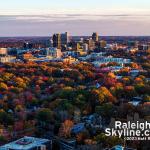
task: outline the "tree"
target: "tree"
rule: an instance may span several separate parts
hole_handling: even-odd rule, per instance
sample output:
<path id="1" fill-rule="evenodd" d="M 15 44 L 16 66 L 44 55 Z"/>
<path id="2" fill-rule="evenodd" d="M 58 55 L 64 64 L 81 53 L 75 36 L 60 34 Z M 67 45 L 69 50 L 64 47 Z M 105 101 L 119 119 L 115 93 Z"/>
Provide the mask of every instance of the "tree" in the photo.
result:
<path id="1" fill-rule="evenodd" d="M 95 140 L 99 143 L 103 143 L 103 145 L 106 141 L 107 137 L 104 133 L 102 133 L 98 134 L 98 135 L 94 137 L 94 141 Z"/>
<path id="2" fill-rule="evenodd" d="M 3 90 L 8 90 L 8 87 L 5 83 L 1 82 L 0 85 L 0 90 L 5 91 Z"/>
<path id="3" fill-rule="evenodd" d="M 137 84 L 134 86 L 137 93 L 141 95 L 149 94 L 150 92 L 149 93 L 150 89 L 150 86 L 145 84 Z"/>
<path id="4" fill-rule="evenodd" d="M 106 140 L 106 143 L 111 147 L 115 146 L 116 145 L 122 145 L 123 143 L 123 139 L 120 138 L 116 136 L 110 136 L 112 137 L 108 137 Z"/>
<path id="5" fill-rule="evenodd" d="M 0 145 L 6 143 L 7 141 L 7 139 L 3 136 L 0 135 Z"/>
<path id="6" fill-rule="evenodd" d="M 130 70 L 128 68 L 124 68 L 120 70 L 119 74 L 122 76 L 127 76 L 128 75 Z"/>
<path id="7" fill-rule="evenodd" d="M 112 117 L 114 110 L 114 108 L 112 104 L 111 103 L 107 103 L 105 104 L 104 104 L 100 106 L 96 106 L 95 111 L 97 113 L 103 117 L 108 118 Z"/>
<path id="8" fill-rule="evenodd" d="M 62 124 L 59 130 L 59 136 L 62 137 L 63 137 L 67 138 L 71 136 L 71 130 L 74 124 L 71 120 L 67 120 L 63 123 Z"/>
<path id="9" fill-rule="evenodd" d="M 73 114 L 74 110 L 74 108 L 70 101 L 66 100 L 62 100 L 62 101 L 59 106 L 60 108 L 59 109 L 64 111 L 65 110 L 69 112 L 69 114 Z"/>
<path id="10" fill-rule="evenodd" d="M 94 98 L 100 102 L 100 103 L 107 102 L 116 102 L 116 99 L 110 92 L 106 87 L 100 87 L 102 88 L 92 90 L 93 97 L 96 97 Z"/>
<path id="11" fill-rule="evenodd" d="M 53 119 L 53 115 L 51 110 L 46 108 L 42 109 L 38 112 L 37 117 L 38 122 L 40 122 L 45 124 L 50 123 Z"/>
<path id="12" fill-rule="evenodd" d="M 18 77 L 17 76 L 14 80 L 15 83 L 17 87 L 21 88 L 25 88 L 26 87 L 26 83 L 25 82 L 22 78 Z"/>
<path id="13" fill-rule="evenodd" d="M 111 93 L 117 98 L 118 98 L 118 99 L 123 97 L 124 93 L 124 88 L 122 84 L 123 83 L 116 83 L 115 86 L 110 88 Z"/>
<path id="14" fill-rule="evenodd" d="M 104 83 L 107 88 L 109 88 L 113 86 L 115 86 L 115 85 L 117 81 L 115 78 L 107 77 L 104 79 Z"/>
<path id="15" fill-rule="evenodd" d="M 124 91 L 126 98 L 130 99 L 134 97 L 135 96 L 137 96 L 137 94 L 135 90 L 134 86 L 125 86 L 124 89 Z"/>
<path id="16" fill-rule="evenodd" d="M 103 133 L 101 133 L 94 137 L 94 138 L 98 143 L 102 143 L 105 147 L 106 145 L 112 147 L 116 145 L 121 144 L 122 145 L 123 144 L 123 140 L 121 138 L 113 136 L 108 137 Z"/>
<path id="17" fill-rule="evenodd" d="M 3 111 L 1 112 L 0 113 L 0 123 L 6 125 L 13 125 L 14 123 L 14 117 L 13 119 L 12 115 L 9 114 L 4 111 Z"/>
<path id="18" fill-rule="evenodd" d="M 127 85 L 131 84 L 129 83 L 131 82 L 129 77 L 126 77 L 122 78 L 122 80 L 123 84 L 127 86 Z"/>
<path id="19" fill-rule="evenodd" d="M 150 102 L 150 95 L 144 95 L 143 100 L 144 98 L 144 101 Z"/>
<path id="20" fill-rule="evenodd" d="M 112 78 L 114 78 L 115 80 L 116 77 L 114 73 L 110 72 L 111 73 L 108 73 L 107 77 Z"/>
<path id="21" fill-rule="evenodd" d="M 139 77 L 136 77 L 134 81 L 135 84 L 142 84 L 143 83 L 143 79 Z"/>

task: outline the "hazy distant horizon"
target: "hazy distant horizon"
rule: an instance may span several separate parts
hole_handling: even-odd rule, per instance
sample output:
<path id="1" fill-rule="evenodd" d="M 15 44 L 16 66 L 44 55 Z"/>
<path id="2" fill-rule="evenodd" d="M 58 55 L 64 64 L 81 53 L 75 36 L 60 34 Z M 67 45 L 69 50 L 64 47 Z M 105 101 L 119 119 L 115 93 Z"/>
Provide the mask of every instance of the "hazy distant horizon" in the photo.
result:
<path id="1" fill-rule="evenodd" d="M 45 35 L 41 36 L 36 35 L 38 36 L 36 36 L 33 35 L 29 36 L 0 36 L 0 38 L 49 38 L 50 37 L 51 39 L 52 35 L 48 36 L 43 36 Z M 132 37 L 130 38 L 135 37 L 150 37 L 150 35 L 138 35 L 140 36 L 136 35 L 99 35 L 99 37 Z M 91 37 L 92 36 L 92 32 L 91 35 L 70 35 L 70 37 L 82 37 L 80 38 L 85 37 Z M 62 32 L 60 33 L 65 33 L 63 32 Z"/>
<path id="2" fill-rule="evenodd" d="M 70 32 L 70 34 L 74 36 L 81 35 L 91 35 L 95 31 L 99 33 L 99 35 L 106 36 L 150 36 L 150 0 L 104 0 L 106 1 L 100 0 L 71 0 L 73 1 L 65 0 L 29 0 L 5 0 L 0 3 L 0 37 L 33 36 L 50 36 L 54 33 L 60 33 L 66 31 Z"/>

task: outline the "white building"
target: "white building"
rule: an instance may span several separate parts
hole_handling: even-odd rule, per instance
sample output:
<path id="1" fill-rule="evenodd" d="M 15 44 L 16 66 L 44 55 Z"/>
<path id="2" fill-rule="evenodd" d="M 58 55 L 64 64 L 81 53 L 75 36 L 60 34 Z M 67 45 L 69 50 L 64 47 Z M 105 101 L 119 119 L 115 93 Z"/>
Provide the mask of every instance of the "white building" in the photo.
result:
<path id="1" fill-rule="evenodd" d="M 89 44 L 85 43 L 83 45 L 83 51 L 87 52 L 88 50 L 88 45 Z"/>
<path id="2" fill-rule="evenodd" d="M 12 56 L 0 56 L 0 62 L 2 63 L 11 62 L 15 62 L 16 61 L 16 57 Z"/>
<path id="3" fill-rule="evenodd" d="M 52 47 L 48 48 L 46 48 L 46 55 L 49 56 L 53 57 L 54 58 L 61 58 L 62 56 L 62 54 L 61 49 L 56 48 Z"/>
<path id="4" fill-rule="evenodd" d="M 24 137 L 16 141 L 12 142 L 0 147 L 0 150 L 51 150 L 52 148 L 52 141 L 48 140 L 49 139 L 45 139 L 30 137 Z"/>
<path id="5" fill-rule="evenodd" d="M 106 54 L 105 52 L 95 53 L 94 52 L 92 53 L 91 54 L 84 57 L 79 57 L 80 60 L 84 61 L 88 60 L 87 61 L 90 59 L 92 59 L 97 60 L 102 57 Z"/>
<path id="6" fill-rule="evenodd" d="M 115 62 L 119 64 L 124 64 L 129 63 L 132 61 L 129 59 L 119 58 L 115 58 L 111 56 L 107 57 L 102 57 L 93 62 L 94 65 L 98 67 L 102 64 L 106 64 L 111 62 Z"/>

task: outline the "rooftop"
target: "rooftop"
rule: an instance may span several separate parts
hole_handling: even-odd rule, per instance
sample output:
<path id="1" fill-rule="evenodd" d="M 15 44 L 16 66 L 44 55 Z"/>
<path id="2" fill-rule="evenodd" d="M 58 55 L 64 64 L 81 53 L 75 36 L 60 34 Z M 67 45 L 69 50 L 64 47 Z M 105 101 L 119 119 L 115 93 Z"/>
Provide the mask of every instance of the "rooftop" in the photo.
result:
<path id="1" fill-rule="evenodd" d="M 12 142 L 0 147 L 0 150 L 6 150 L 10 149 L 17 150 L 28 150 L 35 147 L 40 146 L 50 141 L 48 139 L 44 139 L 32 137 L 24 137 L 16 141 Z"/>

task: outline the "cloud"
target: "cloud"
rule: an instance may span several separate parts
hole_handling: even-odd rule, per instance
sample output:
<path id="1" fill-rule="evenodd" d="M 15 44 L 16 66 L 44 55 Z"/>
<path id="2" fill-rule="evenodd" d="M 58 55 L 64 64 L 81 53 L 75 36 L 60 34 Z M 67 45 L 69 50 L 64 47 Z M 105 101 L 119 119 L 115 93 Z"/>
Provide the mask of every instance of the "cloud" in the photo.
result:
<path id="1" fill-rule="evenodd" d="M 150 21 L 150 14 L 141 15 L 123 14 L 112 14 L 114 15 L 109 14 L 105 15 L 101 14 L 94 14 L 96 15 L 90 14 L 52 14 L 50 15 L 0 15 L 0 22 L 5 21 L 14 21 L 31 22 L 47 22 L 66 21 L 83 20 L 95 21 L 102 20 L 118 20 L 122 21 L 126 20 L 131 21 Z"/>
<path id="2" fill-rule="evenodd" d="M 116 14 L 77 14 L 73 13 L 75 14 L 58 14 L 36 15 L 0 15 L 0 25 L 1 23 L 0 32 L 0 36 L 39 36 L 45 36 L 53 34 L 55 32 L 60 32 L 69 31 L 71 34 L 76 35 L 90 35 L 93 31 L 97 31 L 98 32 L 102 35 L 150 35 L 150 29 L 149 31 L 150 21 L 150 15 L 148 14 L 136 14 L 136 15 L 124 13 Z"/>

